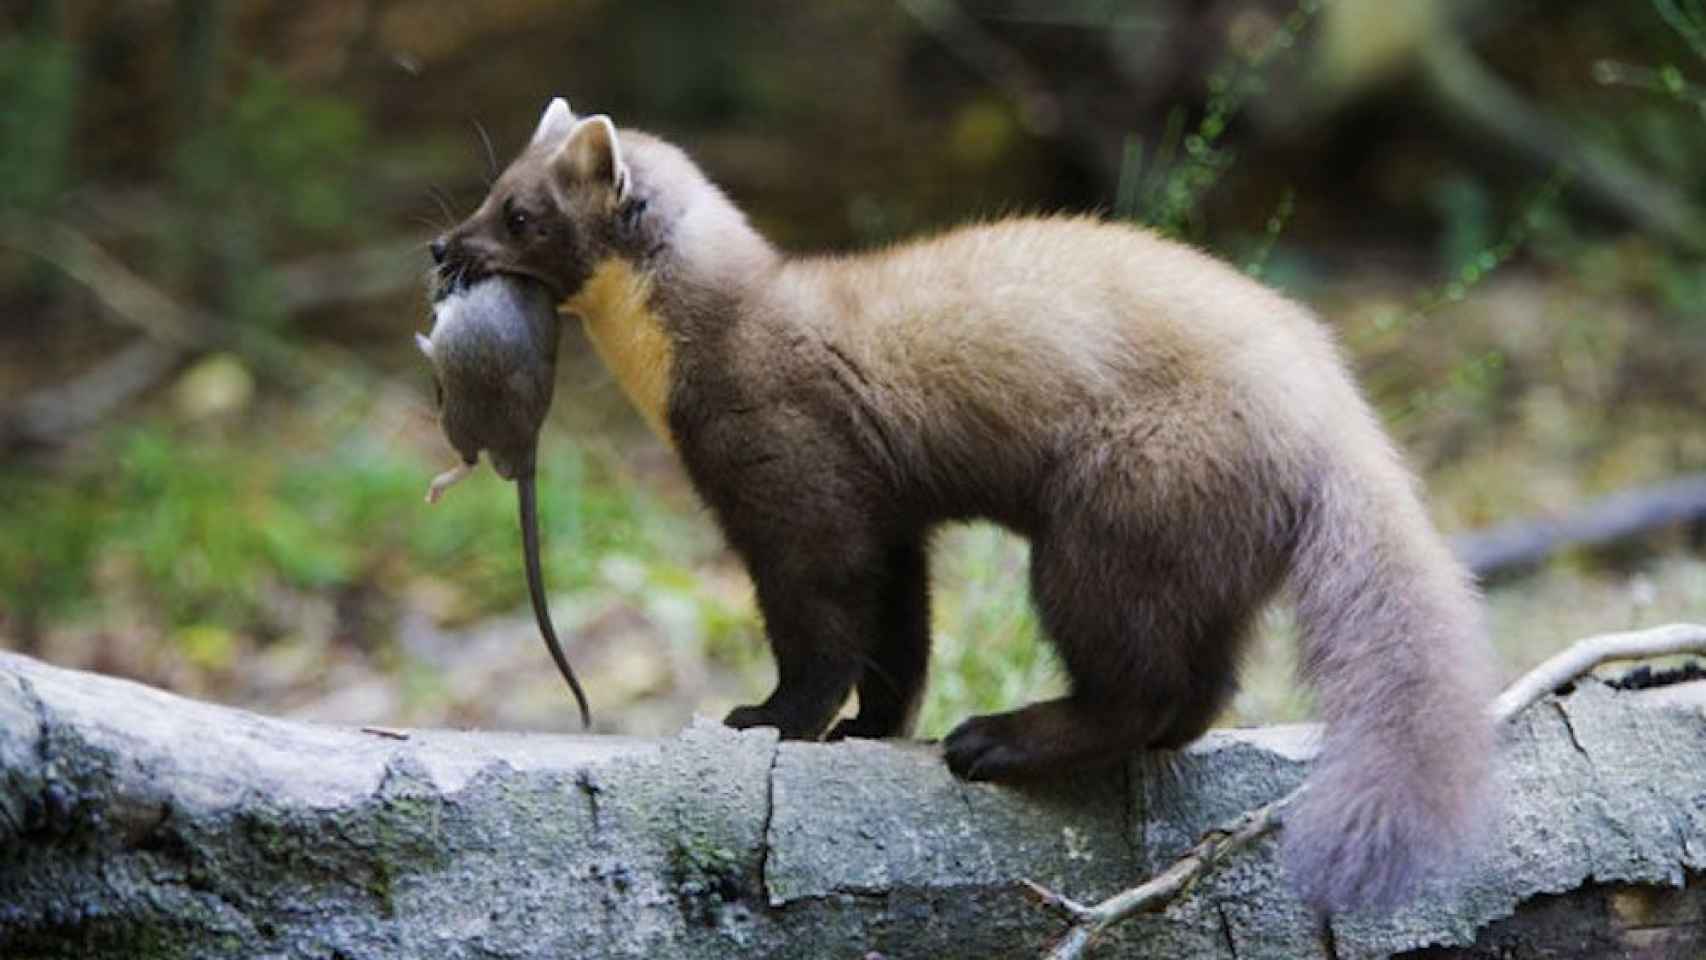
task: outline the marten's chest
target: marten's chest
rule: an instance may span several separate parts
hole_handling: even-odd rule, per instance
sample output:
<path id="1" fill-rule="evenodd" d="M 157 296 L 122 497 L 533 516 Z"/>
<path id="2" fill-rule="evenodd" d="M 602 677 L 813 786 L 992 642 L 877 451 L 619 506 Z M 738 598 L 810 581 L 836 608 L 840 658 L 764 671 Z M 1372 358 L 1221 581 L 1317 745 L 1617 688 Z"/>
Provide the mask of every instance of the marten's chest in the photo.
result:
<path id="1" fill-rule="evenodd" d="M 579 316 L 589 340 L 602 361 L 655 434 L 668 443 L 673 442 L 667 424 L 667 408 L 674 347 L 658 315 L 650 305 L 651 282 L 624 260 L 615 257 L 600 264 L 578 294 L 561 304 L 558 310 Z"/>

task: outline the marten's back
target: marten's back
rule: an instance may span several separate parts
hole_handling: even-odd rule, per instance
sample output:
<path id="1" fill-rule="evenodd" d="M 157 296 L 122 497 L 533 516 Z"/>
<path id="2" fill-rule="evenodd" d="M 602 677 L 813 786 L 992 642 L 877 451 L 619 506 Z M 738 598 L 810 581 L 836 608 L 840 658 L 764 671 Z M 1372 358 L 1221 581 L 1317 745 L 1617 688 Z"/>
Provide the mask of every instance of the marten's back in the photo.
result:
<path id="1" fill-rule="evenodd" d="M 878 416 L 896 423 L 904 459 L 930 475 L 948 478 L 1001 476 L 1015 498 L 1036 487 L 1039 470 L 1109 428 L 1144 436 L 1180 456 L 1309 460 L 1329 423 L 1351 445 L 1362 439 L 1384 446 L 1325 329 L 1303 308 L 1207 255 L 1133 227 L 1080 218 L 1032 218 L 962 228 L 933 238 L 866 255 L 801 260 L 786 266 L 780 291 L 804 303 L 787 312 L 831 345 L 868 380 Z"/>

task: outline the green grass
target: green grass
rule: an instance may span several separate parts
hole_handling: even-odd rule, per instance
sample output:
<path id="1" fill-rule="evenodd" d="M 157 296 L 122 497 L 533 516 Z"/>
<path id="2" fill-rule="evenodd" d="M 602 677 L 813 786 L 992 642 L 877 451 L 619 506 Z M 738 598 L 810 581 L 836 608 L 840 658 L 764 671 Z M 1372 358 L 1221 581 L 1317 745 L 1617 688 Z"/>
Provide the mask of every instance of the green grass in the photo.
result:
<path id="1" fill-rule="evenodd" d="M 89 461 L 51 472 L 0 467 L 0 502 L 7 505 L 9 533 L 0 543 L 0 604 L 30 620 L 72 620 L 98 616 L 113 598 L 142 599 L 159 620 L 179 628 L 206 624 L 242 631 L 258 628 L 269 590 L 326 592 L 428 576 L 455 584 L 466 617 L 511 609 L 524 601 L 525 591 L 514 488 L 485 471 L 454 489 L 434 508 L 422 503 L 427 480 L 446 464 L 383 442 L 356 424 L 315 445 L 256 446 L 240 432 L 222 437 L 151 420 L 112 431 Z M 542 452 L 540 493 L 545 559 L 553 589 L 574 590 L 601 582 L 601 562 L 621 552 L 644 557 L 647 571 L 679 579 L 694 553 L 681 550 L 672 515 L 638 485 L 624 482 L 617 467 L 572 444 L 557 442 Z"/>
<path id="2" fill-rule="evenodd" d="M 918 734 L 938 738 L 967 716 L 1019 707 L 1029 702 L 1059 695 L 1063 688 L 1058 666 L 1042 637 L 1030 603 L 1027 579 L 1028 549 L 1023 541 L 992 526 L 983 524 L 949 530 L 941 537 L 934 554 L 933 651 L 929 685 L 919 718 Z"/>

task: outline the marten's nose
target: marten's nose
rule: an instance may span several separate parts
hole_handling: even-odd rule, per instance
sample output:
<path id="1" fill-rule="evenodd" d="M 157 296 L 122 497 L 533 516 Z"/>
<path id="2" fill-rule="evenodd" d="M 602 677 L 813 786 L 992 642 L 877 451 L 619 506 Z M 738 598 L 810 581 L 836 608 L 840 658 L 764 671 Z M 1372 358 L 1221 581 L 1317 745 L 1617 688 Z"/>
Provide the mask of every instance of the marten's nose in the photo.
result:
<path id="1" fill-rule="evenodd" d="M 446 240 L 442 235 L 432 241 L 429 248 L 432 257 L 435 264 L 442 264 L 446 258 L 448 247 Z"/>

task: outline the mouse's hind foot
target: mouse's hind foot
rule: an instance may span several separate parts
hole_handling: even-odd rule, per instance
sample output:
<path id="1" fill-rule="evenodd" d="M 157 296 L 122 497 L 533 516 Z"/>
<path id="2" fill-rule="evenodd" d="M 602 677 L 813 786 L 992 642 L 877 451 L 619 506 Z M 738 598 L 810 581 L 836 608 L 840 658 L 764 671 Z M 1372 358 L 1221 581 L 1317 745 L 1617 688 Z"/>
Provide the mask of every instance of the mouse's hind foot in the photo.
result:
<path id="1" fill-rule="evenodd" d="M 455 467 L 440 474 L 432 480 L 426 495 L 426 503 L 436 504 L 446 489 L 460 481 L 473 471 L 475 465 L 471 463 L 461 463 Z"/>

